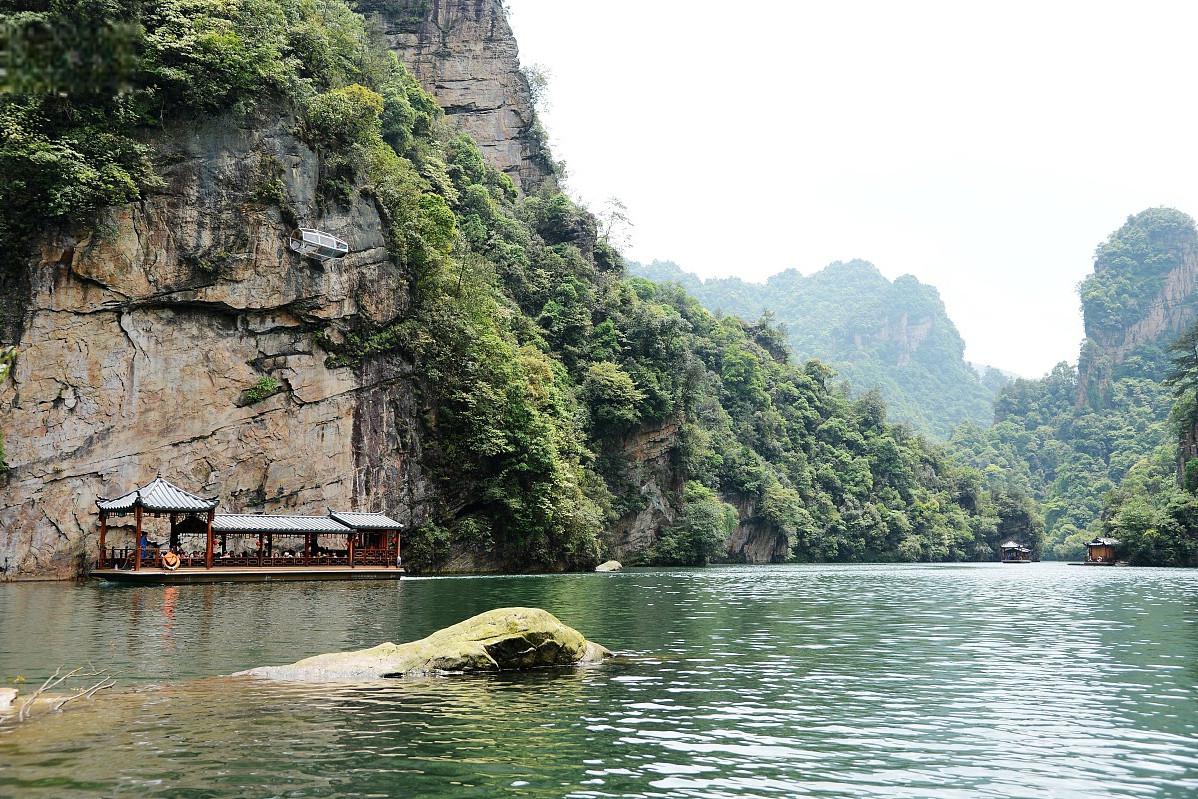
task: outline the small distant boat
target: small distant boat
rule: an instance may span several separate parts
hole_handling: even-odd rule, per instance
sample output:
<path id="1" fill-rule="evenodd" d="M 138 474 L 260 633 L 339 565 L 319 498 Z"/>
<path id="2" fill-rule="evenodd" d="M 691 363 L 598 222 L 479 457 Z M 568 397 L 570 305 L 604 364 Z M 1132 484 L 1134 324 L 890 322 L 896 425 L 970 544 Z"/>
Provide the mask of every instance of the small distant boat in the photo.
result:
<path id="1" fill-rule="evenodd" d="M 1117 555 L 1121 542 L 1115 538 L 1097 537 L 1086 544 L 1087 555 L 1083 565 L 1100 566 L 1113 566 L 1118 564 Z"/>
<path id="2" fill-rule="evenodd" d="M 325 232 L 309 228 L 297 228 L 291 232 L 289 239 L 289 245 L 292 250 L 305 257 L 309 257 L 322 262 L 343 257 L 349 253 L 349 247 L 348 243 Z"/>
<path id="3" fill-rule="evenodd" d="M 1000 550 L 1000 561 L 1005 564 L 1020 564 L 1032 562 L 1032 550 L 1028 547 L 1014 541 L 1009 541 L 1001 545 Z"/>

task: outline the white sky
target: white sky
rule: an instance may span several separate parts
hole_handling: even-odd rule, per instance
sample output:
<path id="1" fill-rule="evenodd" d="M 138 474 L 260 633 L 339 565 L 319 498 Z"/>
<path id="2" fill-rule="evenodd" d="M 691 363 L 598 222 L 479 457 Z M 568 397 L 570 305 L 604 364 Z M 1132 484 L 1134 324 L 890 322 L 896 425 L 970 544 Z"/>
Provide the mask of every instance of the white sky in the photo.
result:
<path id="1" fill-rule="evenodd" d="M 1093 249 L 1131 213 L 1160 204 L 1198 215 L 1198 141 L 1194 54 L 1198 4 L 1179 2 L 954 2 L 839 0 L 737 3 L 683 0 L 508 0 L 524 64 L 540 64 L 550 73 L 549 110 L 544 116 L 556 157 L 567 161 L 570 192 L 595 208 L 613 194 L 626 202 L 635 225 L 630 257 L 671 260 L 698 274 L 760 280 L 790 266 L 809 274 L 832 260 L 860 257 L 872 261 L 890 278 L 909 272 L 938 288 L 967 345 L 967 358 L 1026 375 L 1039 375 L 1060 360 L 1075 361 L 1082 332 L 1076 285 L 1091 269 Z"/>

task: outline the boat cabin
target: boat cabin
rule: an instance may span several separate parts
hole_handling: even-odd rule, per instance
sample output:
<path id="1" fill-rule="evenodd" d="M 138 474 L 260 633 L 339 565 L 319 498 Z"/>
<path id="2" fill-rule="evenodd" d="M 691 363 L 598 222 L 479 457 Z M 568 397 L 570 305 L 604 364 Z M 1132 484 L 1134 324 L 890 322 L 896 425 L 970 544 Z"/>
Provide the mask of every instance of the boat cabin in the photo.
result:
<path id="1" fill-rule="evenodd" d="M 269 514 L 217 514 L 218 499 L 195 495 L 158 476 L 147 485 L 114 499 L 99 498 L 99 554 L 95 569 L 104 572 L 139 572 L 145 569 L 184 572 L 190 570 L 249 570 L 270 568 L 274 570 L 363 568 L 401 570 L 400 538 L 402 525 L 384 514 L 336 511 L 320 516 Z M 133 516 L 132 540 L 117 547 L 108 544 L 110 518 Z M 151 537 L 147 519 L 167 517 L 167 529 Z"/>
<path id="2" fill-rule="evenodd" d="M 1092 541 L 1086 543 L 1087 553 L 1085 565 L 1115 565 L 1117 557 L 1117 552 L 1121 542 L 1113 538 L 1097 537 Z"/>
<path id="3" fill-rule="evenodd" d="M 1030 563 L 1032 559 L 1032 549 L 1014 541 L 1009 541 L 1001 545 L 1000 550 L 1000 559 L 1002 563 Z"/>
<path id="4" fill-rule="evenodd" d="M 312 258 L 322 262 L 345 256 L 350 252 L 348 243 L 325 232 L 309 228 L 299 228 L 292 231 L 289 238 L 289 245 L 292 250 L 303 256 Z"/>

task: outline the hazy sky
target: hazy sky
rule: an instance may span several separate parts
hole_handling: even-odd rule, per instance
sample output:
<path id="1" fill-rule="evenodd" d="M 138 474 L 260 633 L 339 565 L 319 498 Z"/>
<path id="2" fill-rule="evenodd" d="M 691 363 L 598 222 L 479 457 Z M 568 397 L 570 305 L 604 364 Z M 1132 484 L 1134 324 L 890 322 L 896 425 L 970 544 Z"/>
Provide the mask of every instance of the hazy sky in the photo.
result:
<path id="1" fill-rule="evenodd" d="M 707 3 L 694 0 L 508 0 L 524 63 L 540 64 L 551 74 L 546 126 L 557 157 L 567 162 L 570 192 L 596 208 L 609 195 L 624 200 L 635 223 L 630 257 L 671 260 L 703 276 L 737 276 L 755 281 L 792 266 L 807 274 L 836 259 L 867 258 L 891 278 L 908 272 L 938 288 L 967 345 L 967 358 L 1027 375 L 1041 374 L 1059 360 L 1075 360 L 1082 333 L 1076 285 L 1091 269 L 1094 248 L 1131 213 L 1161 204 L 1198 214 L 1198 175 L 1194 49 L 1198 4 L 1151 2 L 804 2 Z"/>

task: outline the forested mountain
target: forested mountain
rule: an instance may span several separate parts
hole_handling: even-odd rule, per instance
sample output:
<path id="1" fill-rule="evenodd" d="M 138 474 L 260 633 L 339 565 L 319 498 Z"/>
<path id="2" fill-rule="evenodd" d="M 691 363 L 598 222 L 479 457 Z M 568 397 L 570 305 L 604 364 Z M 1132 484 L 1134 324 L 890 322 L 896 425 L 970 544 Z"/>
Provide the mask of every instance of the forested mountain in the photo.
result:
<path id="1" fill-rule="evenodd" d="M 983 369 L 980 375 L 963 357 L 964 345 L 935 288 L 906 275 L 891 282 L 867 261 L 836 262 L 807 277 L 792 269 L 770 277 L 765 283 L 750 283 L 737 278 L 703 280 L 672 263 L 631 264 L 631 271 L 656 282 L 677 282 L 711 310 L 754 320 L 768 312 L 783 326 L 792 355 L 800 361 L 814 357 L 829 365 L 858 392 L 877 388 L 885 399 L 895 419 L 946 439 L 963 420 L 987 425 L 991 418 L 993 396 L 1008 381 L 1000 371 Z"/>
<path id="2" fill-rule="evenodd" d="M 53 40 L 23 53 L 43 60 L 40 78 L 0 97 L 0 239 L 6 308 L 0 422 L 6 445 L 0 484 L 0 549 L 18 575 L 66 573 L 93 551 L 92 501 L 161 474 L 221 500 L 224 511 L 321 512 L 330 505 L 387 511 L 408 523 L 403 554 L 410 568 L 535 570 L 589 567 L 606 554 L 648 562 L 992 558 L 1000 536 L 1038 542 L 1039 522 L 1029 504 L 952 460 L 942 448 L 889 423 L 877 394 L 853 400 L 836 390 L 827 366 L 791 363 L 776 327 L 712 315 L 681 289 L 626 277 L 621 257 L 596 234 L 596 221 L 547 180 L 520 184 L 485 160 L 474 141 L 447 125 L 437 102 L 394 55 L 409 30 L 476 30 L 491 41 L 508 29 L 499 2 L 371 3 L 369 20 L 342 0 L 247 0 L 241 3 L 68 0 L 54 4 L 10 2 L 12 37 L 49 28 L 74 32 L 71 46 L 90 52 L 123 52 L 108 74 L 93 74 L 94 61 L 65 59 Z M 938 325 L 939 300 L 912 280 L 892 288 L 909 308 L 903 341 L 870 343 L 890 358 L 922 363 L 921 349 L 942 348 L 959 363 L 960 339 Z M 350 241 L 351 255 L 321 265 L 288 252 L 287 231 L 303 222 Z M 547 163 L 519 156 L 510 162 L 517 177 Z M 866 282 L 868 269 L 845 266 Z"/>
<path id="3" fill-rule="evenodd" d="M 1018 380 L 1004 389 L 995 403 L 995 426 L 964 425 L 955 433 L 951 444 L 975 467 L 993 470 L 994 480 L 1016 480 L 1042 502 L 1052 555 L 1064 558 L 1080 557 L 1084 541 L 1105 529 L 1102 520 L 1122 511 L 1120 494 L 1135 493 L 1150 484 L 1160 488 L 1172 482 L 1178 427 L 1190 414 L 1182 409 L 1169 420 L 1175 399 L 1165 380 L 1170 372 L 1169 346 L 1198 319 L 1198 236 L 1192 219 L 1179 211 L 1157 207 L 1131 217 L 1096 250 L 1094 271 L 1080 286 L 1086 333 L 1077 368 L 1062 363 L 1040 380 Z M 1104 505 L 1126 477 L 1128 484 L 1113 497 L 1115 505 L 1104 513 Z M 1133 504 L 1125 515 L 1143 511 L 1143 504 Z"/>

